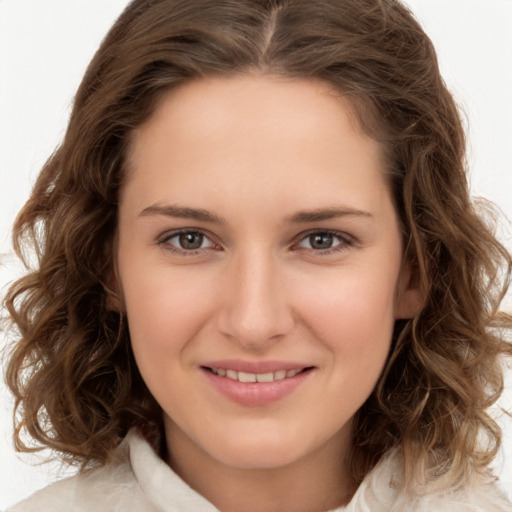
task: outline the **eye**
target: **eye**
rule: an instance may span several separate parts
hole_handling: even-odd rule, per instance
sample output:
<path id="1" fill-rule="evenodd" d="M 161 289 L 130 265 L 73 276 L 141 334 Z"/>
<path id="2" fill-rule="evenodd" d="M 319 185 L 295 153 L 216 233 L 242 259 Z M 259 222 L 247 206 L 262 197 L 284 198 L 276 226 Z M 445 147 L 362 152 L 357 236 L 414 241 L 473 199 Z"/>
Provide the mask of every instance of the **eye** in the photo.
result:
<path id="1" fill-rule="evenodd" d="M 349 236 L 341 233 L 329 231 L 316 231 L 308 233 L 296 246 L 300 248 L 307 249 L 324 253 L 328 253 L 346 248 L 348 246 L 352 245 L 352 242 Z"/>
<path id="2" fill-rule="evenodd" d="M 166 234 L 159 242 L 160 244 L 165 246 L 165 248 L 176 252 L 191 252 L 209 248 L 215 248 L 216 246 L 203 232 L 195 230 L 182 230 L 180 231 Z"/>
<path id="3" fill-rule="evenodd" d="M 171 238 L 171 239 L 176 239 L 180 247 L 180 248 L 188 250 L 195 250 L 201 248 L 203 244 L 205 238 L 203 234 L 198 232 L 190 232 L 186 233 L 182 233 Z"/>

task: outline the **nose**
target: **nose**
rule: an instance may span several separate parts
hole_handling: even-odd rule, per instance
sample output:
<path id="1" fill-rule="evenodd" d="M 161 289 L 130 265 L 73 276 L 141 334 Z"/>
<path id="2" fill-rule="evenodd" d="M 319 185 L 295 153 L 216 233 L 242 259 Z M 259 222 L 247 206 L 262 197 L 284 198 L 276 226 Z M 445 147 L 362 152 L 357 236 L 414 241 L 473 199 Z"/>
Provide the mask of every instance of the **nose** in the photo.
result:
<path id="1" fill-rule="evenodd" d="M 293 309 L 289 300 L 282 268 L 282 264 L 270 255 L 259 252 L 243 256 L 232 261 L 223 286 L 222 301 L 218 316 L 218 327 L 222 334 L 234 340 L 244 348 L 254 351 L 264 351 L 269 345 L 282 338 L 291 332 L 294 326 L 294 320 Z"/>

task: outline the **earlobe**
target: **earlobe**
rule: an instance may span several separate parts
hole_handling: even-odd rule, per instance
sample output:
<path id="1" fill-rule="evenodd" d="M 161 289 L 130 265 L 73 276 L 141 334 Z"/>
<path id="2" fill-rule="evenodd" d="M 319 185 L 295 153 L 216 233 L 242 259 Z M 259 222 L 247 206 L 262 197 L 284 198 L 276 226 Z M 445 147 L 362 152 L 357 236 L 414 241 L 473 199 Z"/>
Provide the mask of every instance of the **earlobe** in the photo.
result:
<path id="1" fill-rule="evenodd" d="M 120 296 L 112 290 L 104 287 L 106 294 L 106 304 L 107 310 L 116 312 L 121 313 L 123 312 L 122 301 Z"/>
<path id="2" fill-rule="evenodd" d="M 116 312 L 120 314 L 124 312 L 124 307 L 122 297 L 122 292 L 121 283 L 118 270 L 117 257 L 118 236 L 117 229 L 112 240 L 112 245 L 111 249 L 112 253 L 112 264 L 106 276 L 106 280 L 103 284 L 103 289 L 106 296 L 106 306 L 107 310 Z"/>
<path id="3" fill-rule="evenodd" d="M 106 296 L 106 306 L 107 310 L 122 313 L 124 308 L 120 289 L 119 281 L 117 277 L 117 273 L 114 271 L 110 272 L 106 283 L 103 284 L 103 289 Z"/>
<path id="4" fill-rule="evenodd" d="M 116 264 L 114 264 L 112 269 L 109 272 L 107 276 L 106 282 L 103 283 L 103 289 L 106 296 L 106 306 L 107 310 L 117 312 L 121 314 L 124 310 L 121 287 Z"/>
<path id="5" fill-rule="evenodd" d="M 408 319 L 412 318 L 421 312 L 425 305 L 427 293 L 420 277 L 418 268 L 413 266 L 409 263 L 405 263 L 402 269 L 397 288 L 397 293 L 395 303 L 395 319 Z"/>

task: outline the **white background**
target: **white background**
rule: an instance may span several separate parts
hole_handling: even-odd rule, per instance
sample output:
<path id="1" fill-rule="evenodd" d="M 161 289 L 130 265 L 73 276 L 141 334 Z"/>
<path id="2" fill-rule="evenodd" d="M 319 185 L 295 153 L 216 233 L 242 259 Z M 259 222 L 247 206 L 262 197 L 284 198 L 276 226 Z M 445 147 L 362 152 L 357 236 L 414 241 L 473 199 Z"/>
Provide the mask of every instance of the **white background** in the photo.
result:
<path id="1" fill-rule="evenodd" d="M 72 98 L 87 64 L 108 28 L 127 3 L 127 0 L 0 0 L 0 252 L 2 256 L 0 267 L 0 287 L 4 286 L 15 277 L 18 270 L 11 256 L 9 229 L 15 214 L 25 200 L 39 169 L 63 135 Z M 486 197 L 496 202 L 508 218 L 512 219 L 512 0 L 407 0 L 410 6 L 424 26 L 436 45 L 443 74 L 468 119 L 469 161 L 473 194 Z M 10 443 L 10 399 L 1 387 L 0 454 L 0 510 L 57 478 L 59 465 L 30 466 L 25 463 L 35 459 L 15 456 Z M 501 418 L 505 429 L 505 450 L 509 462 L 496 461 L 501 484 L 512 498 L 512 420 Z M 500 403 L 512 411 L 512 383 L 510 377 L 507 392 Z M 512 248 L 509 223 L 503 221 L 504 230 L 501 235 L 508 248 Z M 510 293 L 505 307 L 510 313 L 512 304 Z"/>

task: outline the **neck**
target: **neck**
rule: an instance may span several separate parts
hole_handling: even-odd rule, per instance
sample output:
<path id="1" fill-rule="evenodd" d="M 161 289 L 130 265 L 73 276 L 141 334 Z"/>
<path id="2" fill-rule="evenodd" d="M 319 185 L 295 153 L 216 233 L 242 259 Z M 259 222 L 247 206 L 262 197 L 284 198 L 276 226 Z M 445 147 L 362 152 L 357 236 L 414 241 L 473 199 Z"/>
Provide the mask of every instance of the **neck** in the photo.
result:
<path id="1" fill-rule="evenodd" d="M 347 434 L 342 433 L 312 453 L 306 455 L 300 459 L 281 467 L 249 469 L 227 465 L 216 460 L 199 447 L 173 423 L 166 425 L 166 434 L 168 449 L 168 462 L 181 478 L 222 512 L 276 512 L 284 510 L 292 510 L 296 512 L 321 512 L 330 510 L 347 504 L 355 492 L 356 485 L 348 470 L 348 465 L 345 456 L 348 450 L 339 448 L 349 446 Z"/>

